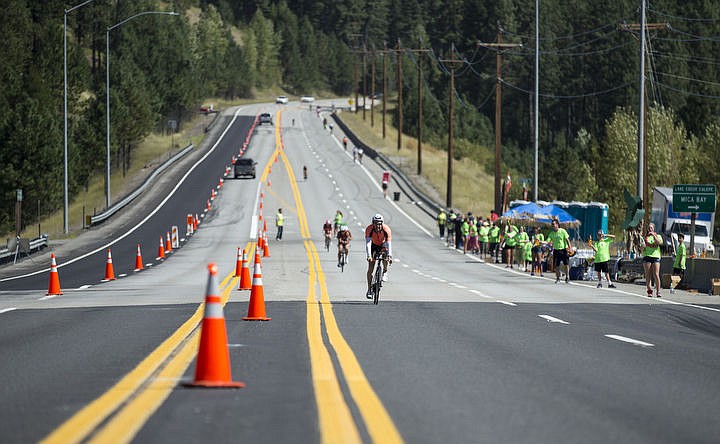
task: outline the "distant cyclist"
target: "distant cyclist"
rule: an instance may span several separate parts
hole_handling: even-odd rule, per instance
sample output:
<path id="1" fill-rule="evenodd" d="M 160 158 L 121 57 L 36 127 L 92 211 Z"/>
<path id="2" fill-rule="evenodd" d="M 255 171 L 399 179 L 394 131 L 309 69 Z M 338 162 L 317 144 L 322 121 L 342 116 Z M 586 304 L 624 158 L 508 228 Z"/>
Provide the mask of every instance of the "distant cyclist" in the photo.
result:
<path id="1" fill-rule="evenodd" d="M 389 226 L 384 223 L 384 217 L 380 214 L 375 214 L 372 219 L 372 223 L 365 228 L 366 253 L 368 262 L 367 279 L 368 289 L 366 295 L 367 299 L 372 299 L 373 295 L 371 289 L 372 276 L 375 263 L 374 255 L 379 251 L 386 250 L 387 254 L 386 258 L 383 262 L 383 271 L 382 280 L 387 282 L 388 264 L 392 264 L 391 234 L 391 230 Z"/>
<path id="2" fill-rule="evenodd" d="M 338 209 L 336 212 L 334 219 L 334 227 L 333 234 L 336 234 L 338 231 L 340 226 L 343 222 L 343 213 Z"/>
<path id="3" fill-rule="evenodd" d="M 348 258 L 350 246 L 350 243 L 352 239 L 352 234 L 347 225 L 343 223 L 340 227 L 336 237 L 338 242 L 338 267 L 341 267 L 341 256 L 344 251 L 345 254 L 345 264 L 349 263 L 348 262 Z"/>
<path id="4" fill-rule="evenodd" d="M 326 248 L 328 248 L 331 239 L 333 234 L 333 227 L 332 223 L 330 219 L 327 219 L 324 224 L 323 226 L 323 230 Z"/>

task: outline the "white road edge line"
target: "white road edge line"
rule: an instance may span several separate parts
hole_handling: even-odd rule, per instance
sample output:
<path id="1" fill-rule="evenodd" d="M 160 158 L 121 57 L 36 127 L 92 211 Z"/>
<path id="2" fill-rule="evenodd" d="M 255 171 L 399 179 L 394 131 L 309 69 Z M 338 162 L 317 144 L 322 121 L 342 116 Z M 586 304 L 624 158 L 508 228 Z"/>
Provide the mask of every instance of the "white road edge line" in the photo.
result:
<path id="1" fill-rule="evenodd" d="M 559 323 L 567 325 L 571 324 L 570 323 L 566 321 L 559 319 L 549 315 L 537 315 L 540 317 L 547 320 L 547 321 L 555 323 Z"/>
<path id="2" fill-rule="evenodd" d="M 175 186 L 159 204 L 143 219 L 137 224 L 126 232 L 105 245 L 101 246 L 96 249 L 85 254 L 74 258 L 57 265 L 58 269 L 78 261 L 102 251 L 115 244 L 127 237 L 135 231 L 158 212 L 164 205 L 175 193 L 193 171 L 215 150 L 231 127 L 242 109 L 242 107 L 237 109 L 233 117 L 214 145 L 193 165 L 188 170 L 178 181 Z M 36 272 L 0 279 L 0 282 L 8 281 L 32 276 L 43 273 L 47 273 L 48 269 L 42 269 Z"/>
<path id="3" fill-rule="evenodd" d="M 496 302 L 510 306 L 516 306 L 518 305 L 514 303 L 501 300 L 497 300 Z"/>
<path id="4" fill-rule="evenodd" d="M 18 308 L 14 307 L 9 307 L 11 308 L 2 309 L 0 310 L 0 314 L 1 314 L 16 310 Z"/>
<path id="5" fill-rule="evenodd" d="M 625 342 L 644 347 L 654 347 L 654 344 L 649 343 L 618 335 L 611 334 L 607 334 L 603 336 L 620 341 Z"/>

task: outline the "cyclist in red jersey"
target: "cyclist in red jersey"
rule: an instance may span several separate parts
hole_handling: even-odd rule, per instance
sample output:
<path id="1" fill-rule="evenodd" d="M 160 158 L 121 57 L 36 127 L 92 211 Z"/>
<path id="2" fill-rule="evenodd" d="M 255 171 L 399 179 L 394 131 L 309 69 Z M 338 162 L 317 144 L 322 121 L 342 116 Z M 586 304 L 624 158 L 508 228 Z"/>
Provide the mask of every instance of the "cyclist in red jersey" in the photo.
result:
<path id="1" fill-rule="evenodd" d="M 384 219 L 381 214 L 377 214 L 372 218 L 372 222 L 365 230 L 366 252 L 368 262 L 367 279 L 368 289 L 366 295 L 367 299 L 372 299 L 373 295 L 370 289 L 372 278 L 372 274 L 375 264 L 374 257 L 375 253 L 384 249 L 387 251 L 387 259 L 383 261 L 383 281 L 387 281 L 388 264 L 392 264 L 391 233 L 390 227 L 384 223 Z"/>

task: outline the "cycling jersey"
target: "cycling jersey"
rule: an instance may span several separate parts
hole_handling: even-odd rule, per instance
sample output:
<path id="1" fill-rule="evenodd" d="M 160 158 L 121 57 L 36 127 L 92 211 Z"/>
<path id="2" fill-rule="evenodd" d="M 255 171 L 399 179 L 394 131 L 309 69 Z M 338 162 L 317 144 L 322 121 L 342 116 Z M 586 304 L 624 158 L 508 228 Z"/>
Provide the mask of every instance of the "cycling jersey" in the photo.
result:
<path id="1" fill-rule="evenodd" d="M 392 256 L 391 243 L 391 230 L 389 226 L 383 223 L 380 231 L 375 231 L 374 224 L 370 224 L 365 230 L 366 252 L 368 257 L 372 257 L 373 246 L 378 247 L 386 246 L 388 252 L 388 256 Z"/>
<path id="2" fill-rule="evenodd" d="M 323 232 L 327 234 L 332 233 L 333 228 L 332 225 L 333 224 L 325 223 L 323 227 Z"/>
<path id="3" fill-rule="evenodd" d="M 350 230 L 345 230 L 343 231 L 339 231 L 337 235 L 337 237 L 339 244 L 347 244 L 351 241 L 352 237 Z"/>

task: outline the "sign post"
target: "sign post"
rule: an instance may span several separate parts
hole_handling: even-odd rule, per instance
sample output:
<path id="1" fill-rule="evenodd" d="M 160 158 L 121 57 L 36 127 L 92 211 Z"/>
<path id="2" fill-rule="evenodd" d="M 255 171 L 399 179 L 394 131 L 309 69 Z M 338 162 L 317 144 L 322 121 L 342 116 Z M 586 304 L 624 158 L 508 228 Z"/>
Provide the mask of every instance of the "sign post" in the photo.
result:
<path id="1" fill-rule="evenodd" d="M 716 203 L 716 185 L 712 184 L 679 184 L 673 186 L 673 210 L 677 212 L 691 212 L 690 243 L 690 251 L 694 252 L 695 221 L 698 213 L 711 213 L 715 211 Z"/>

